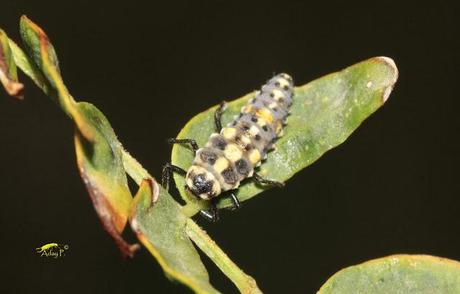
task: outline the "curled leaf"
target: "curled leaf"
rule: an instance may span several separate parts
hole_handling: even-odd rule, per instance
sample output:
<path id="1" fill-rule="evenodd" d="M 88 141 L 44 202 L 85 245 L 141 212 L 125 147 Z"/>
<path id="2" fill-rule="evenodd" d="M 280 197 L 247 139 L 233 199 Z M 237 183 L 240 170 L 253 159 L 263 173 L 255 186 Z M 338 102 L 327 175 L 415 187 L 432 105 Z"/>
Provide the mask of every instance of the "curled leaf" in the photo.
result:
<path id="1" fill-rule="evenodd" d="M 239 269 L 205 233 L 201 228 L 183 214 L 179 206 L 165 190 L 159 189 L 157 184 L 143 167 L 123 149 L 105 116 L 94 105 L 83 102 L 76 102 L 69 93 L 62 80 L 55 51 L 44 31 L 24 16 L 21 20 L 21 32 L 23 40 L 31 57 L 27 56 L 13 41 L 8 40 L 17 64 L 43 91 L 58 103 L 62 110 L 72 118 L 76 125 L 75 142 L 77 161 L 81 175 L 90 195 L 91 199 L 104 227 L 115 240 L 125 255 L 131 256 L 138 246 L 126 243 L 120 235 L 124 228 L 130 211 L 131 226 L 141 241 L 157 259 L 168 276 L 182 282 L 198 293 L 218 293 L 209 283 L 209 277 L 195 248 L 188 237 L 195 241 L 203 250 L 238 287 L 248 293 L 260 293 L 254 280 Z M 140 185 L 140 189 L 133 202 L 127 185 L 126 172 Z M 152 204 L 160 197 L 155 207 Z"/>
<path id="2" fill-rule="evenodd" d="M 20 30 L 21 36 L 26 47 L 26 50 L 34 64 L 43 74 L 47 81 L 50 89 L 46 88 L 49 92 L 48 94 L 60 105 L 61 109 L 78 123 L 80 119 L 78 111 L 76 111 L 75 102 L 63 82 L 60 71 L 57 56 L 53 46 L 45 33 L 40 27 L 25 16 L 22 16 L 20 22 Z M 84 135 L 88 137 L 89 133 Z M 85 133 L 84 129 L 80 130 Z"/>
<path id="3" fill-rule="evenodd" d="M 333 73 L 296 88 L 290 115 L 282 137 L 278 139 L 275 145 L 276 150 L 269 153 L 267 159 L 261 166 L 258 173 L 266 178 L 284 182 L 302 169 L 311 164 L 329 150 L 344 142 L 349 135 L 371 114 L 384 104 L 392 90 L 398 76 L 398 71 L 393 61 L 386 57 L 375 57 L 349 67 L 339 72 Z M 213 117 L 216 106 L 199 114 L 190 120 L 180 132 L 177 138 L 191 138 L 196 140 L 199 146 L 204 146 L 214 129 Z M 191 165 L 195 154 L 185 146 L 175 144 L 172 151 L 172 163 L 185 169 Z M 229 103 L 221 121 L 225 124 L 229 123 L 247 101 L 255 96 L 253 92 Z M 240 201 L 244 201 L 253 197 L 263 191 L 267 187 L 260 187 L 250 181 L 240 186 L 236 194 Z M 190 214 L 196 213 L 204 204 L 187 196 L 184 188 L 185 182 L 183 177 L 175 175 L 176 185 L 182 196 L 192 209 Z M 218 207 L 228 207 L 232 205 L 230 199 L 221 199 Z"/>
<path id="4" fill-rule="evenodd" d="M 132 199 L 127 183 L 126 173 L 123 167 L 121 145 L 117 139 L 115 134 L 109 123 L 103 114 L 94 105 L 84 102 L 77 103 L 77 108 L 81 118 L 80 124 L 85 124 L 85 130 L 91 134 L 90 140 L 82 135 L 79 128 L 75 133 L 75 141 L 77 161 L 81 176 L 87 188 L 94 206 L 106 231 L 114 238 L 122 253 L 126 256 L 132 256 L 138 247 L 137 245 L 131 245 L 127 243 L 122 239 L 121 234 L 126 224 L 128 216 L 130 204 Z"/>
<path id="5" fill-rule="evenodd" d="M 130 220 L 131 226 L 138 238 L 142 243 L 158 261 L 168 277 L 179 281 L 198 293 L 218 293 L 209 282 L 209 277 L 197 251 L 188 237 L 185 231 L 187 221 L 187 217 L 182 214 L 179 206 L 166 191 L 162 188 L 152 179 L 142 181 L 140 188 L 132 203 L 132 207 L 130 215 Z M 158 201 L 153 205 L 153 198 L 158 198 Z"/>
<path id="6" fill-rule="evenodd" d="M 127 244 L 120 236 L 126 224 L 132 198 L 127 183 L 126 175 L 122 161 L 122 147 L 108 121 L 102 113 L 94 105 L 84 102 L 76 102 L 69 93 L 62 80 L 57 57 L 53 46 L 43 30 L 29 19 L 23 15 L 20 25 L 23 40 L 35 66 L 26 67 L 33 70 L 36 66 L 43 74 L 47 81 L 44 90 L 49 88 L 51 97 L 55 98 L 62 110 L 72 118 L 76 125 L 75 142 L 78 166 L 83 180 L 89 192 L 91 199 L 104 227 L 115 240 L 124 255 L 131 256 L 139 246 Z"/>
<path id="7" fill-rule="evenodd" d="M 50 86 L 48 82 L 42 73 L 32 61 L 22 50 L 15 42 L 9 39 L 9 44 L 14 60 L 16 64 L 27 76 L 31 78 L 34 83 L 48 95 L 51 95 Z"/>
<path id="8" fill-rule="evenodd" d="M 0 29 L 0 81 L 3 85 L 7 93 L 12 96 L 22 99 L 23 97 L 21 93 L 24 85 L 18 82 L 17 70 L 13 55 L 9 44 L 9 40 L 5 32 Z"/>
<path id="9" fill-rule="evenodd" d="M 42 69 L 45 75 L 50 75 L 49 68 L 53 68 L 60 74 L 59 64 L 57 56 L 54 48 L 45 32 L 36 24 L 29 19 L 24 14 L 20 20 L 20 33 L 23 40 L 26 45 L 26 49 L 29 55 L 38 68 Z M 47 76 L 48 80 L 53 80 L 52 77 Z"/>
<path id="10" fill-rule="evenodd" d="M 357 265 L 346 268 L 333 275 L 321 288 L 317 294 L 326 294 L 369 293 L 379 294 L 394 293 L 434 293 L 453 294 L 460 293 L 460 263 L 452 260 L 426 255 L 395 255 L 373 260 Z"/>

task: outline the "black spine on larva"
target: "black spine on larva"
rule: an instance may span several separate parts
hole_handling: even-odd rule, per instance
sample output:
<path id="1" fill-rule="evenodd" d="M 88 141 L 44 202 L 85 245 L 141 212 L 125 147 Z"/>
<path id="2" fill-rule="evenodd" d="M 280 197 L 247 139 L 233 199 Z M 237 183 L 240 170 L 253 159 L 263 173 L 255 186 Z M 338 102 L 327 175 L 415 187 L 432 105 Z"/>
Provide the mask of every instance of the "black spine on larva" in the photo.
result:
<path id="1" fill-rule="evenodd" d="M 254 169 L 264 158 L 282 132 L 292 103 L 293 89 L 293 80 L 288 74 L 279 74 L 270 79 L 242 109 L 240 114 L 236 116 L 234 120 L 221 130 L 220 134 L 212 134 L 206 146 L 199 150 L 187 175 L 189 179 L 188 184 L 193 182 L 193 170 L 207 171 L 207 177 L 212 177 L 218 186 L 213 186 L 213 198 L 221 192 L 237 188 L 243 179 L 252 176 Z M 199 197 L 206 198 L 206 194 Z"/>

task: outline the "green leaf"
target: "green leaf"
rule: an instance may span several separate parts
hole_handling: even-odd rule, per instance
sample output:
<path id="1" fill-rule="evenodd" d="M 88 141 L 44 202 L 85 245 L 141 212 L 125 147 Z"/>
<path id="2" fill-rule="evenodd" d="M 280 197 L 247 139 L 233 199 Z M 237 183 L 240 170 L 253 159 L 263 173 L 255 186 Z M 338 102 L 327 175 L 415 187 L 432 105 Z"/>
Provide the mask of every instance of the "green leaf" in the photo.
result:
<path id="1" fill-rule="evenodd" d="M 302 169 L 311 164 L 329 150 L 340 144 L 371 114 L 384 104 L 392 90 L 399 74 L 393 61 L 386 57 L 375 57 L 349 67 L 339 72 L 327 75 L 295 89 L 292 108 L 284 134 L 275 144 L 276 150 L 269 153 L 266 161 L 262 164 L 258 173 L 266 178 L 279 181 L 285 181 Z M 214 129 L 213 115 L 217 105 L 197 115 L 188 122 L 176 137 L 195 139 L 200 146 L 204 146 Z M 194 155 L 190 148 L 176 144 L 172 150 L 172 163 L 185 169 L 191 165 Z M 174 175 L 176 185 L 190 210 L 186 213 L 192 215 L 205 205 L 202 201 L 198 202 L 187 195 L 184 188 L 185 182 L 183 177 Z M 229 123 L 247 101 L 255 95 L 251 93 L 229 103 L 222 120 L 224 124 Z M 244 201 L 253 197 L 268 188 L 257 186 L 253 182 L 242 184 L 236 193 L 240 201 Z M 228 207 L 232 205 L 230 199 L 221 199 L 218 207 Z"/>
<path id="2" fill-rule="evenodd" d="M 75 141 L 77 160 L 81 175 L 104 227 L 113 237 L 125 255 L 132 255 L 138 245 L 129 245 L 121 238 L 120 234 L 125 226 L 127 217 L 131 208 L 131 225 L 141 241 L 157 259 L 169 277 L 182 282 L 197 292 L 204 293 L 214 293 L 218 292 L 209 284 L 208 275 L 190 239 L 194 240 L 198 245 L 235 284 L 246 293 L 260 293 L 255 280 L 237 267 L 207 235 L 201 228 L 183 214 L 180 207 L 166 191 L 159 188 L 149 173 L 127 152 L 123 149 L 108 121 L 102 113 L 94 105 L 84 102 L 76 102 L 69 93 L 62 80 L 56 55 L 52 45 L 42 29 L 25 17 L 21 18 L 21 29 L 24 42 L 33 58 L 28 57 L 13 41 L 9 40 L 16 63 L 42 90 L 58 103 L 62 110 L 72 118 L 76 125 Z M 141 187 L 133 203 L 127 185 L 126 174 L 127 172 Z M 162 197 L 157 206 L 151 207 L 157 198 L 159 193 Z"/>
<path id="3" fill-rule="evenodd" d="M 186 285 L 198 293 L 219 293 L 210 285 L 208 274 L 200 259 L 199 255 L 185 232 L 187 217 L 182 214 L 179 206 L 164 189 L 152 180 L 144 180 L 141 184 L 138 194 L 134 198 L 130 215 L 130 221 L 132 229 L 136 233 L 138 238 L 157 260 L 161 265 L 167 276 L 177 280 Z M 154 205 L 154 199 L 158 200 Z"/>
<path id="4" fill-rule="evenodd" d="M 394 255 L 387 257 L 373 260 L 357 265 L 346 268 L 333 275 L 319 290 L 318 294 L 324 294 L 371 293 L 375 294 L 400 293 L 406 293 L 429 294 L 433 293 L 454 294 L 460 293 L 460 263 L 452 260 L 426 255 Z"/>
<path id="5" fill-rule="evenodd" d="M 42 29 L 25 17 L 20 20 L 23 39 L 32 58 L 28 57 L 13 41 L 9 40 L 16 63 L 41 89 L 58 103 L 62 110 L 72 118 L 76 125 L 75 141 L 77 160 L 81 175 L 104 227 L 112 236 L 124 254 L 132 256 L 138 245 L 130 245 L 121 238 L 120 234 L 125 226 L 127 217 L 131 207 L 131 225 L 141 241 L 151 252 L 170 277 L 182 282 L 199 293 L 213 293 L 218 292 L 210 285 L 207 272 L 189 238 L 195 241 L 198 245 L 236 285 L 246 293 L 260 293 L 255 280 L 247 275 L 232 262 L 201 228 L 183 214 L 180 207 L 166 191 L 161 189 L 161 200 L 156 208 L 150 207 L 156 199 L 158 192 L 154 192 L 158 188 L 152 177 L 130 154 L 123 149 L 107 119 L 95 106 L 85 102 L 76 102 L 69 93 L 62 80 L 56 55 L 52 45 Z M 126 182 L 126 172 L 141 186 L 135 202 L 132 201 Z M 157 219 L 165 222 L 158 228 Z M 140 206 L 143 202 L 148 208 Z"/>
<path id="6" fill-rule="evenodd" d="M 76 106 L 81 116 L 80 124 L 84 124 L 87 133 L 90 133 L 90 140 L 84 137 L 78 128 L 75 133 L 75 141 L 77 160 L 80 174 L 87 188 L 96 211 L 106 231 L 112 236 L 124 255 L 132 257 L 138 246 L 129 244 L 124 241 L 121 236 L 126 224 L 128 217 L 130 205 L 132 198 L 128 187 L 126 175 L 123 165 L 122 158 L 122 147 L 109 123 L 103 114 L 94 105 L 80 101 Z"/>
<path id="7" fill-rule="evenodd" d="M 7 93 L 12 96 L 22 99 L 21 92 L 23 88 L 22 84 L 18 82 L 17 70 L 13 55 L 9 44 L 9 40 L 5 32 L 0 29 L 0 81 L 3 85 Z"/>
<path id="8" fill-rule="evenodd" d="M 242 271 L 217 245 L 191 218 L 188 217 L 186 229 L 187 234 L 202 251 L 210 258 L 235 285 L 241 293 L 250 294 L 258 294 L 263 292 L 258 287 L 256 282 L 253 278 Z"/>
<path id="9" fill-rule="evenodd" d="M 32 61 L 22 50 L 15 42 L 9 39 L 9 45 L 16 64 L 28 77 L 32 79 L 37 86 L 44 91 L 44 93 L 48 95 L 52 95 L 49 83 L 43 75 L 42 73 Z"/>
<path id="10" fill-rule="evenodd" d="M 123 151 L 123 160 L 126 171 L 141 188 L 133 201 L 130 216 L 131 227 L 143 244 L 159 262 L 167 275 L 181 282 L 200 293 L 211 293 L 216 292 L 209 284 L 206 272 L 194 248 L 185 236 L 191 239 L 222 271 L 236 286 L 241 293 L 252 294 L 262 293 L 254 279 L 242 271 L 192 219 L 185 216 L 177 203 L 170 194 L 156 183 L 151 176 L 128 152 Z M 190 268 L 187 263 L 192 264 Z"/>
<path id="11" fill-rule="evenodd" d="M 52 82 L 54 78 L 50 70 L 56 70 L 60 76 L 59 62 L 55 50 L 48 37 L 45 33 L 39 26 L 23 15 L 20 20 L 20 33 L 22 38 L 24 42 L 27 46 L 26 49 L 28 53 L 31 57 L 34 63 L 43 71 L 50 82 Z"/>
<path id="12" fill-rule="evenodd" d="M 47 82 L 43 85 L 46 93 L 58 103 L 63 111 L 77 122 L 80 118 L 75 106 L 75 101 L 69 93 L 62 79 L 59 67 L 59 63 L 54 48 L 45 32 L 40 27 L 25 16 L 22 16 L 20 22 L 20 31 L 26 50 L 34 65 L 28 67 L 34 72 L 35 67 L 40 70 Z M 42 77 L 36 77 L 39 79 Z"/>
<path id="13" fill-rule="evenodd" d="M 96 211 L 104 227 L 113 238 L 124 255 L 131 256 L 139 246 L 127 244 L 122 238 L 121 234 L 127 222 L 130 205 L 132 198 L 128 186 L 122 159 L 122 147 L 108 121 L 102 113 L 94 105 L 84 102 L 76 102 L 69 93 L 63 82 L 58 65 L 58 60 L 53 46 L 43 30 L 24 15 L 20 24 L 23 41 L 34 64 L 42 73 L 47 82 L 43 84 L 45 89 L 49 89 L 51 97 L 55 98 L 62 110 L 72 118 L 76 124 L 75 141 L 77 160 L 81 176 L 87 188 Z M 28 66 L 34 72 L 35 66 Z M 23 59 L 24 63 L 30 59 Z"/>

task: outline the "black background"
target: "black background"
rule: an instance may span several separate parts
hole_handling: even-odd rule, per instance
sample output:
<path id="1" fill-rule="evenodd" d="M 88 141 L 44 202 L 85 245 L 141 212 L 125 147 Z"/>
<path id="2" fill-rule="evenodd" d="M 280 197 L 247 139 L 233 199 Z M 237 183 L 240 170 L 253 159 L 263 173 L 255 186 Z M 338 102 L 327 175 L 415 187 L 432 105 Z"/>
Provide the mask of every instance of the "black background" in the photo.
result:
<path id="1" fill-rule="evenodd" d="M 197 220 L 241 268 L 256 279 L 261 289 L 268 293 L 313 293 L 334 273 L 343 267 L 395 253 L 424 253 L 460 260 L 459 183 L 457 169 L 460 163 L 458 143 L 459 130 L 458 103 L 459 34 L 456 7 L 447 1 L 403 2 L 374 1 L 352 2 L 309 1 L 264 3 L 219 1 L 122 1 L 38 1 L 2 0 L 0 6 L 0 26 L 14 39 L 19 41 L 18 22 L 21 14 L 26 14 L 46 30 L 57 50 L 64 78 L 74 97 L 94 103 L 105 113 L 125 147 L 157 178 L 170 153 L 166 138 L 173 137 L 193 115 L 225 99 L 233 99 L 257 88 L 274 72 L 287 71 L 300 84 L 373 56 L 385 55 L 394 58 L 401 76 L 388 102 L 364 123 L 346 142 L 294 177 L 283 190 L 273 189 L 245 203 L 241 210 L 234 213 L 224 212 L 222 221 L 216 225 Z M 0 93 L 0 174 L 1 178 L 0 293 L 187 293 L 186 287 L 168 281 L 157 263 L 144 249 L 132 260 L 123 260 L 112 241 L 102 228 L 77 172 L 72 138 L 73 128 L 68 118 L 24 76 L 26 99 L 21 102 Z M 46 259 L 35 254 L 34 248 L 49 242 L 69 243 L 70 249 L 64 259 Z M 204 257 L 214 286 L 226 293 L 234 293 L 237 289 Z"/>

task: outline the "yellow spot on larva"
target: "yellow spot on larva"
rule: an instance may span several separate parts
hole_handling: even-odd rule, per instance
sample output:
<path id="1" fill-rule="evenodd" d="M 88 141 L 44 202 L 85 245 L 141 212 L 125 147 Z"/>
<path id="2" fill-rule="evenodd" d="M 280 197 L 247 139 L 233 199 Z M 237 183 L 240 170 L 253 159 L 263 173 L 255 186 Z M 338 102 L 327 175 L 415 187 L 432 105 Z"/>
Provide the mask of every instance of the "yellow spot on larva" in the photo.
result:
<path id="1" fill-rule="evenodd" d="M 273 122 L 273 117 L 271 113 L 268 109 L 264 108 L 263 108 L 256 110 L 256 116 L 263 119 L 270 124 Z"/>
<path id="2" fill-rule="evenodd" d="M 188 187 L 192 187 L 193 185 L 192 179 L 189 177 L 186 178 L 186 183 Z"/>
<path id="3" fill-rule="evenodd" d="M 274 98 L 277 102 L 278 101 L 282 98 L 284 98 L 284 96 L 283 92 L 279 91 L 281 90 L 275 89 L 271 92 L 274 94 Z"/>
<path id="4" fill-rule="evenodd" d="M 248 105 L 246 106 L 245 106 L 240 110 L 244 113 L 248 113 L 252 112 L 253 108 L 252 105 Z"/>
<path id="5" fill-rule="evenodd" d="M 259 129 L 254 125 L 252 125 L 249 130 L 249 134 L 253 137 L 257 135 L 259 133 Z"/>
<path id="6" fill-rule="evenodd" d="M 283 126 L 281 122 L 278 122 L 276 125 L 276 126 L 275 130 L 276 134 L 280 134 L 280 133 L 282 130 Z"/>
<path id="7" fill-rule="evenodd" d="M 222 157 L 221 157 L 217 159 L 213 166 L 216 172 L 220 173 L 227 168 L 228 168 L 229 164 L 227 159 Z"/>
<path id="8" fill-rule="evenodd" d="M 242 135 L 241 138 L 241 142 L 246 145 L 250 144 L 251 142 L 250 138 L 248 136 L 244 135 Z"/>
<path id="9" fill-rule="evenodd" d="M 249 159 L 252 164 L 254 165 L 260 161 L 261 157 L 260 153 L 257 149 L 253 149 L 249 155 Z"/>
<path id="10" fill-rule="evenodd" d="M 235 144 L 228 144 L 225 149 L 224 152 L 225 155 L 230 161 L 235 162 L 240 159 L 241 159 L 242 155 L 243 155 L 241 149 Z"/>
<path id="11" fill-rule="evenodd" d="M 186 177 L 187 179 L 191 178 L 192 173 L 193 174 L 196 175 L 202 173 L 207 174 L 207 170 L 200 166 L 194 165 L 192 165 L 189 169 L 187 174 Z M 188 183 L 191 188 L 193 184 L 191 181 L 189 183 L 187 180 L 187 185 Z"/>
<path id="12" fill-rule="evenodd" d="M 226 127 L 222 129 L 221 134 L 225 137 L 223 138 L 229 139 L 233 139 L 235 137 L 236 133 L 236 129 L 234 129 L 236 128 Z"/>
<path id="13" fill-rule="evenodd" d="M 277 102 L 273 102 L 269 104 L 269 108 L 272 109 L 276 108 L 277 106 L 278 108 L 278 103 Z"/>
<path id="14" fill-rule="evenodd" d="M 212 189 L 214 195 L 219 195 L 221 192 L 221 187 L 218 181 L 214 179 Z"/>

